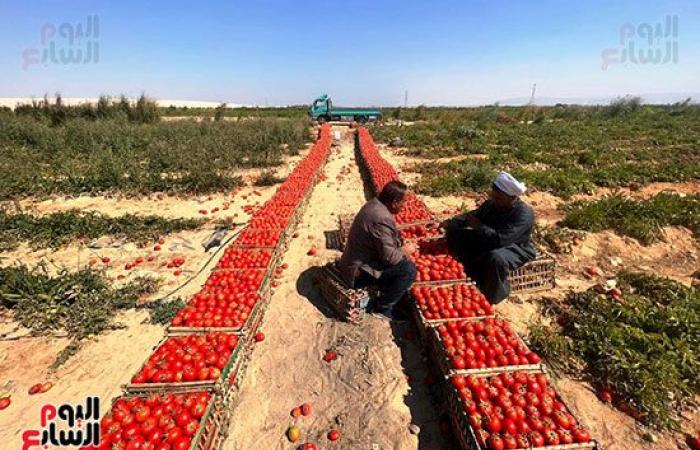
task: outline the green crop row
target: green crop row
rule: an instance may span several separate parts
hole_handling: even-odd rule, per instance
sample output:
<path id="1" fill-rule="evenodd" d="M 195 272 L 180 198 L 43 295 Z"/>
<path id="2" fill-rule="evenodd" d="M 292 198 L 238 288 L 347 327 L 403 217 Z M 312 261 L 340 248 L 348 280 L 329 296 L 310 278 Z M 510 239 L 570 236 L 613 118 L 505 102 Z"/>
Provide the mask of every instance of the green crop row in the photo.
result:
<path id="1" fill-rule="evenodd" d="M 533 349 L 546 357 L 549 364 L 576 375 L 587 374 L 599 390 L 611 391 L 615 404 L 643 422 L 660 427 L 672 427 L 677 423 L 678 411 L 691 404 L 700 391 L 700 294 L 698 290 L 667 279 L 647 274 L 624 272 L 618 275 L 618 285 L 622 294 L 618 299 L 599 293 L 594 289 L 583 292 L 569 294 L 562 303 L 549 304 L 547 309 L 556 316 L 556 326 L 533 324 L 530 330 L 530 342 Z"/>
<path id="2" fill-rule="evenodd" d="M 110 217 L 94 212 L 84 212 L 73 210 L 38 216 L 23 213 L 9 214 L 0 211 L 0 251 L 14 250 L 21 242 L 28 242 L 32 248 L 58 247 L 80 239 L 95 239 L 106 235 L 128 239 L 133 242 L 155 241 L 160 237 L 173 232 L 196 229 L 202 226 L 203 221 L 198 219 L 169 219 L 157 216 L 141 216 L 128 214 L 117 217 Z"/>
<path id="3" fill-rule="evenodd" d="M 90 269 L 83 269 L 76 272 L 62 271 L 54 275 L 49 274 L 45 266 L 40 265 L 32 269 L 23 266 L 0 268 L 0 310 L 4 308 L 13 312 L 15 319 L 35 335 L 46 335 L 56 333 L 64 333 L 71 339 L 71 343 L 57 356 L 54 367 L 64 362 L 77 351 L 83 339 L 120 326 L 112 321 L 118 311 L 136 307 L 140 305 L 139 299 L 156 291 L 157 283 L 150 279 L 138 279 L 120 288 L 112 287 L 110 281 L 100 272 Z"/>
<path id="4" fill-rule="evenodd" d="M 30 115 L 0 114 L 0 199 L 57 194 L 97 193 L 119 191 L 129 194 L 141 194 L 160 191 L 200 193 L 228 189 L 242 182 L 235 169 L 250 167 L 262 167 L 281 164 L 282 155 L 297 153 L 309 139 L 306 119 L 276 119 L 268 118 L 213 122 L 178 121 L 172 122 L 136 123 L 117 118 L 100 120 L 74 118 L 55 125 L 48 118 Z"/>
<path id="5" fill-rule="evenodd" d="M 379 141 L 390 142 L 398 138 L 409 154 L 426 158 L 478 154 L 481 158 L 443 163 L 424 162 L 414 168 L 423 175 L 416 188 L 429 195 L 441 195 L 486 189 L 497 171 L 509 170 L 533 188 L 565 197 L 581 192 L 589 192 L 598 187 L 632 186 L 664 181 L 671 182 L 697 179 L 700 172 L 700 107 L 687 104 L 668 106 L 642 106 L 629 101 L 605 107 L 564 106 L 544 108 L 522 107 L 491 107 L 436 110 L 425 113 L 427 120 L 409 125 L 388 125 L 375 127 L 373 133 Z"/>
<path id="6" fill-rule="evenodd" d="M 565 206 L 566 216 L 559 224 L 568 228 L 594 232 L 610 229 L 619 234 L 629 236 L 637 239 L 644 244 L 648 244 L 658 240 L 661 234 L 661 227 L 670 225 L 683 226 L 691 230 L 695 236 L 700 236 L 700 195 L 683 196 L 669 193 L 661 193 L 648 199 L 634 199 L 618 194 L 605 197 L 596 201 L 584 202 L 576 202 Z"/>

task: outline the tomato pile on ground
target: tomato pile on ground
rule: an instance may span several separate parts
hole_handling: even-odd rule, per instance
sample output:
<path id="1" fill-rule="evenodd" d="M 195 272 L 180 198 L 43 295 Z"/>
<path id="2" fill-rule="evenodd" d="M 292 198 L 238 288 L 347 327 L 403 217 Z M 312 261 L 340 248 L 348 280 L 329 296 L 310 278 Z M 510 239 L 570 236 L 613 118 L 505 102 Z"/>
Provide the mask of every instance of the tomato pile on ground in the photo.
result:
<path id="1" fill-rule="evenodd" d="M 440 343 L 453 368 L 457 370 L 490 368 L 520 365 L 536 364 L 540 362 L 539 356 L 529 350 L 524 344 L 506 321 L 495 318 L 488 318 L 477 321 L 453 321 L 447 322 L 437 327 L 437 331 L 440 337 Z"/>
<path id="2" fill-rule="evenodd" d="M 412 288 L 411 292 L 424 317 L 429 320 L 436 319 L 449 319 L 479 317 L 492 315 L 494 311 L 493 307 L 479 290 L 474 285 L 460 284 L 443 286 L 416 286 Z"/>
<path id="3" fill-rule="evenodd" d="M 234 334 L 216 333 L 201 335 L 191 335 L 179 337 L 169 337 L 151 356 L 138 374 L 132 378 L 132 383 L 138 384 L 147 383 L 161 383 L 218 380 L 221 375 L 239 341 L 239 337 Z"/>
<path id="4" fill-rule="evenodd" d="M 149 397 L 119 397 L 113 404 L 110 412 L 101 419 L 100 436 L 100 449 L 122 449 L 189 450 L 194 436 L 200 427 L 200 422 L 206 411 L 212 398 L 208 392 L 195 392 L 186 394 L 156 394 Z"/>
<path id="5" fill-rule="evenodd" d="M 589 432 L 578 424 L 550 384 L 546 374 L 527 374 L 523 372 L 505 372 L 489 377 L 456 376 L 452 380 L 452 385 L 456 388 L 462 408 L 468 416 L 470 425 L 475 432 L 477 440 L 482 447 L 487 444 L 492 450 L 538 447 L 546 445 L 556 445 L 576 443 L 585 443 L 591 440 Z"/>

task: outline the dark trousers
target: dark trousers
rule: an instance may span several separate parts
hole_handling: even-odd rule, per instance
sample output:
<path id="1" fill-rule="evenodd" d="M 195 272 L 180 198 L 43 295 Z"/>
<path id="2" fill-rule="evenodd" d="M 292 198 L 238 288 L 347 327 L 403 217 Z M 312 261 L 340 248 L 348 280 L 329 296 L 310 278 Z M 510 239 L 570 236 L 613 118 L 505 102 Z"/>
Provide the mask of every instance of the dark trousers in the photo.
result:
<path id="1" fill-rule="evenodd" d="M 402 261 L 383 270 L 381 276 L 377 279 L 366 272 L 361 270 L 359 276 L 355 279 L 354 287 L 361 288 L 369 286 L 377 286 L 382 295 L 376 304 L 370 304 L 369 308 L 372 312 L 385 313 L 391 313 L 395 307 L 408 291 L 416 279 L 417 271 L 415 264 L 404 257 Z"/>
<path id="2" fill-rule="evenodd" d="M 534 259 L 535 255 L 515 244 L 504 247 L 489 250 L 480 247 L 476 234 L 473 230 L 454 227 L 448 227 L 446 237 L 451 253 L 465 266 L 465 270 L 471 279 L 475 281 L 481 291 L 491 304 L 496 304 L 507 298 L 510 293 L 510 285 L 508 276 L 511 271 Z"/>
<path id="3" fill-rule="evenodd" d="M 466 267 L 468 275 L 474 280 L 481 291 L 492 304 L 496 304 L 507 298 L 510 293 L 510 285 L 508 277 L 510 272 L 523 265 L 532 259 L 531 257 L 526 257 L 517 245 L 514 244 L 510 246 L 491 250 L 473 259 L 469 259 L 464 263 Z"/>

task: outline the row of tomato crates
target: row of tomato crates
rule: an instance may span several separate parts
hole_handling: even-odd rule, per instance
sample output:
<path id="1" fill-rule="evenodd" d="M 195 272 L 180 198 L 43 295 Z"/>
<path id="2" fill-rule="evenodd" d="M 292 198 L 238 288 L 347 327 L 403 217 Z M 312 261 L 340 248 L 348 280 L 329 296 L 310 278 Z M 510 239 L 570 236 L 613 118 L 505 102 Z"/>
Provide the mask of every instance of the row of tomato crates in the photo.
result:
<path id="1" fill-rule="evenodd" d="M 556 391 L 538 355 L 531 351 L 507 321 L 495 316 L 493 307 L 459 268 L 447 253 L 444 239 L 437 239 L 420 229 L 426 224 L 417 220 L 412 226 L 421 238 L 417 255 L 414 259 L 419 272 L 417 281 L 411 289 L 412 308 L 421 337 L 437 367 L 445 378 L 441 384 L 443 401 L 448 407 L 460 445 L 465 449 L 490 450 L 513 449 L 581 450 L 596 448 L 597 444 L 579 423 Z M 379 155 L 368 131 L 360 128 L 358 136 L 362 161 L 376 191 L 391 179 L 397 179 L 396 171 Z M 418 200 L 410 217 L 433 217 L 423 203 Z M 372 163 L 384 168 L 385 175 L 378 174 L 382 169 L 372 168 Z"/>
<path id="2" fill-rule="evenodd" d="M 208 450 L 218 448 L 225 438 L 228 422 L 239 384 L 249 360 L 255 334 L 260 326 L 269 301 L 273 278 L 279 275 L 281 255 L 290 237 L 289 233 L 280 233 L 280 240 L 273 247 L 255 248 L 244 246 L 229 247 L 222 258 L 227 265 L 224 269 L 221 260 L 202 291 L 194 296 L 189 306 L 181 310 L 195 317 L 198 326 L 180 326 L 184 318 L 177 316 L 152 354 L 129 383 L 123 387 L 125 394 L 113 400 L 110 412 L 101 421 L 101 448 L 109 449 L 126 441 L 135 448 L 150 446 L 159 449 L 190 450 Z M 222 315 L 224 305 L 243 300 L 247 309 L 230 324 L 204 318 L 207 309 L 196 306 L 198 301 L 213 300 L 222 306 L 212 312 L 213 316 Z M 310 187 L 298 198 L 298 209 L 303 209 L 307 204 Z M 311 184 L 315 183 L 327 156 L 328 150 L 311 178 Z M 234 287 L 241 290 L 233 296 L 222 291 Z M 288 222 L 286 229 L 296 226 L 297 222 L 294 218 Z M 324 145 L 330 146 L 330 139 L 326 136 Z"/>

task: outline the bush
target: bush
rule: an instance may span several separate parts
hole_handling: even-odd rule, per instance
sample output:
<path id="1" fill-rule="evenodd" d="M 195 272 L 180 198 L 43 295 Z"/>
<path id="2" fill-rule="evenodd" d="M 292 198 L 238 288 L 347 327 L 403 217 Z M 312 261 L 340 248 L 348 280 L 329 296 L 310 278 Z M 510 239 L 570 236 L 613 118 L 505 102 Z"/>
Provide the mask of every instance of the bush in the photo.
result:
<path id="1" fill-rule="evenodd" d="M 553 309 L 559 314 L 558 322 L 564 324 L 562 331 L 552 327 L 532 326 L 530 340 L 533 350 L 545 355 L 549 362 L 573 374 L 581 374 L 582 367 L 598 387 L 612 389 L 618 400 L 618 405 L 640 420 L 659 427 L 673 427 L 677 422 L 677 411 L 691 403 L 700 392 L 700 296 L 698 290 L 664 278 L 641 273 L 621 272 L 618 277 L 618 285 L 623 293 L 620 301 L 599 293 L 595 289 L 567 295 L 564 303 Z"/>
<path id="2" fill-rule="evenodd" d="M 285 180 L 282 178 L 278 178 L 273 171 L 265 171 L 255 180 L 254 185 L 263 187 L 264 186 L 271 186 L 282 182 Z"/>

